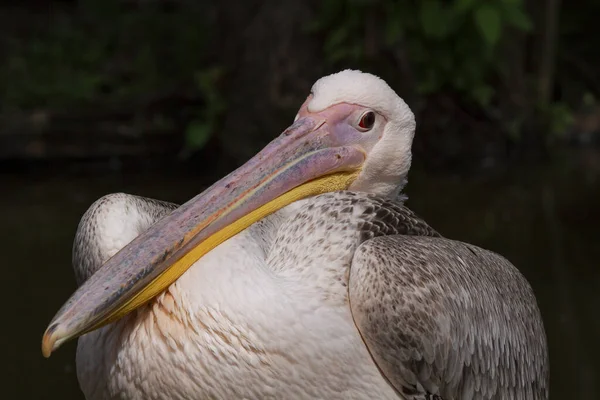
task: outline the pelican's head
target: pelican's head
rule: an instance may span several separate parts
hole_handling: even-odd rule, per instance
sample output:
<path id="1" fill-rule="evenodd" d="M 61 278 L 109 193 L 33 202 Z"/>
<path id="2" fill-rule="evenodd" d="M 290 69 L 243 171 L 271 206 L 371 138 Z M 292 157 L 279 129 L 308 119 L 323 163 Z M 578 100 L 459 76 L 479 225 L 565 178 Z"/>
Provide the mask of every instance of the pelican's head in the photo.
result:
<path id="1" fill-rule="evenodd" d="M 43 354 L 47 356 L 65 342 L 120 318 L 154 298 L 176 280 L 197 260 L 218 245 L 260 219 L 297 200 L 322 193 L 347 189 L 389 196 L 395 194 L 404 180 L 410 166 L 412 141 L 415 125 L 414 116 L 408 107 L 384 81 L 375 76 L 357 71 L 347 70 L 318 79 L 292 125 L 247 163 L 177 209 L 136 238 L 111 258 L 75 292 L 55 316 L 44 334 L 42 345 Z"/>
<path id="2" fill-rule="evenodd" d="M 357 177 L 348 189 L 386 196 L 394 196 L 403 184 L 411 164 L 411 149 L 415 128 L 415 116 L 407 105 L 384 80 L 376 76 L 356 70 L 344 70 L 344 71 L 321 78 L 313 86 L 310 94 L 297 115 L 297 120 L 304 118 L 312 118 L 319 121 L 324 119 L 330 132 L 346 144 L 354 144 L 365 153 L 365 160 Z"/>

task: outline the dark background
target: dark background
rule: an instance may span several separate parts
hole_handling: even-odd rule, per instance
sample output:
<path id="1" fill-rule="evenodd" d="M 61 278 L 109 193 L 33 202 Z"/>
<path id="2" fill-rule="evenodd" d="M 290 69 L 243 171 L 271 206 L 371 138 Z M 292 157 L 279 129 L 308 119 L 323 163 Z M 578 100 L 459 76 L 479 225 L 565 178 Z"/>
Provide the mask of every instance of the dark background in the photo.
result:
<path id="1" fill-rule="evenodd" d="M 23 0 L 16 6 L 7 2 L 0 4 L 0 245 L 4 320 L 0 335 L 4 346 L 3 399 L 81 398 L 75 374 L 74 343 L 64 346 L 48 360 L 41 358 L 41 336 L 48 322 L 76 287 L 69 258 L 78 220 L 94 199 L 117 190 L 182 203 L 249 158 L 291 123 L 314 81 L 322 76 L 346 68 L 357 68 L 380 75 L 405 99 L 417 116 L 413 166 L 407 188 L 410 206 L 445 236 L 470 242 L 503 254 L 523 272 L 534 288 L 545 322 L 550 349 L 552 398 L 600 399 L 599 293 L 600 289 L 598 226 L 600 191 L 600 33 L 597 20 L 600 4 L 597 0 L 560 1 L 556 0 L 361 0 L 285 1 L 99 0 L 59 1 Z"/>

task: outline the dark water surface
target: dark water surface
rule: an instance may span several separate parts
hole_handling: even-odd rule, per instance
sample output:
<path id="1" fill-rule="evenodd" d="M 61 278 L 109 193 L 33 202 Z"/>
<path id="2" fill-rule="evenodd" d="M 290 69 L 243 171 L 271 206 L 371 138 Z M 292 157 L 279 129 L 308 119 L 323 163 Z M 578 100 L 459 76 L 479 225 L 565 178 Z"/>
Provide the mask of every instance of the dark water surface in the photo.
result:
<path id="1" fill-rule="evenodd" d="M 600 155 L 556 160 L 553 165 L 523 168 L 507 174 L 500 179 L 474 180 L 412 172 L 407 190 L 409 197 L 408 205 L 445 236 L 466 241 L 500 253 L 514 263 L 530 281 L 537 296 L 544 319 L 550 347 L 552 399 L 600 399 L 600 346 L 598 340 L 600 329 L 600 251 L 598 225 L 600 218 Z M 4 399 L 81 399 L 75 372 L 75 342 L 65 345 L 48 360 L 42 357 L 40 348 L 41 336 L 49 321 L 75 288 L 70 259 L 72 242 L 79 219 L 89 205 L 103 194 L 119 191 L 178 202 L 183 202 L 199 192 L 206 183 L 197 179 L 140 173 L 105 175 L 95 177 L 66 175 L 40 178 L 32 175 L 0 175 L 1 268 L 3 287 L 3 320 L 1 332 L 4 371 L 1 375 Z"/>

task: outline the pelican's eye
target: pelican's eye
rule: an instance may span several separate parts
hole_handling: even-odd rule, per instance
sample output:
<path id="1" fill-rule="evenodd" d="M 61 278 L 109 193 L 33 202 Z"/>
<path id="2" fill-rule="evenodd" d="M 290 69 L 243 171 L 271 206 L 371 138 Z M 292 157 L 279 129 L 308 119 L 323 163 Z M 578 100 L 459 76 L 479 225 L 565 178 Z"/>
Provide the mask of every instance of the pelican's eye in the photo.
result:
<path id="1" fill-rule="evenodd" d="M 373 111 L 369 111 L 364 114 L 363 115 L 360 120 L 358 125 L 361 129 L 365 130 L 369 130 L 374 126 L 375 120 L 375 114 Z"/>

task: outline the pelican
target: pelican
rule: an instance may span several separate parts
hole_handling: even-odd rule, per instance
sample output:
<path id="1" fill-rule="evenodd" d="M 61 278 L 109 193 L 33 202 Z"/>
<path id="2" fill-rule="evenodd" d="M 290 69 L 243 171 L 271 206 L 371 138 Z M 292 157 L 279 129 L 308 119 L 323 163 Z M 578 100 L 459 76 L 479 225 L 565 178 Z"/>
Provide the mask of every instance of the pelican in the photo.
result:
<path id="1" fill-rule="evenodd" d="M 127 194 L 111 194 L 95 202 L 82 217 L 74 242 L 73 263 L 79 288 L 58 312 L 43 335 L 42 350 L 46 358 L 65 341 L 79 337 L 76 359 L 78 380 L 86 399 L 547 399 L 549 366 L 545 333 L 536 300 L 528 282 L 511 263 L 499 255 L 475 246 L 443 237 L 405 206 L 402 191 L 409 170 L 416 119 L 408 106 L 381 78 L 355 70 L 347 70 L 318 79 L 291 126 L 248 162 L 182 206 Z"/>

